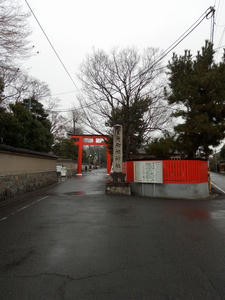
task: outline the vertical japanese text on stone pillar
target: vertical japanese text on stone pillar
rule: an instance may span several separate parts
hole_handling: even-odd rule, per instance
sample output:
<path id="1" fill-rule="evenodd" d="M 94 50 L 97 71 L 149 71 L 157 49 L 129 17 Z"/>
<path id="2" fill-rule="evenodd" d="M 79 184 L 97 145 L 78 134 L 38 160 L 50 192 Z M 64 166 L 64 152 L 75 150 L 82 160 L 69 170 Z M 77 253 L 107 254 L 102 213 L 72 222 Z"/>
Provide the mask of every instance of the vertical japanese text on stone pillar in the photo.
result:
<path id="1" fill-rule="evenodd" d="M 114 125 L 113 138 L 113 171 L 117 173 L 121 173 L 122 171 L 122 156 L 123 152 L 122 147 L 123 139 L 122 126 L 120 125 Z"/>

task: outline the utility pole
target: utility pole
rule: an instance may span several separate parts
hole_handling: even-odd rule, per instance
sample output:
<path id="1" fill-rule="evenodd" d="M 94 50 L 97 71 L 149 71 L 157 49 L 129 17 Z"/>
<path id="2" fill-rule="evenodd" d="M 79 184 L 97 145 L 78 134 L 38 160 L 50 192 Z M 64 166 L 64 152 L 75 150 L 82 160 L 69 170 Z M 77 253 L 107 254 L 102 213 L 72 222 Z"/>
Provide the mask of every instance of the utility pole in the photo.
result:
<path id="1" fill-rule="evenodd" d="M 75 124 L 76 120 L 75 116 L 75 112 L 73 112 L 73 133 L 75 136 Z"/>
<path id="2" fill-rule="evenodd" d="M 215 22 L 215 7 L 210 7 L 210 10 L 206 17 L 207 18 L 211 18 L 211 22 L 210 35 L 210 41 L 212 44 L 213 46 L 214 38 Z"/>

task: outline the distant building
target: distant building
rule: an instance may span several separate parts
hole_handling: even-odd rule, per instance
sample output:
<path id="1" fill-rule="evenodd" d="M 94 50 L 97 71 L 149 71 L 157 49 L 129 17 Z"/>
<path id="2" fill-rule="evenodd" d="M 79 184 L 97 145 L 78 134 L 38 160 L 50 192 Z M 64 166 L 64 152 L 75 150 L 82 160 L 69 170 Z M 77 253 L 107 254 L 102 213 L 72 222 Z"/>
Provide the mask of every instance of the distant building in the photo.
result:
<path id="1" fill-rule="evenodd" d="M 219 173 L 225 173 L 225 160 L 223 160 L 219 162 Z"/>

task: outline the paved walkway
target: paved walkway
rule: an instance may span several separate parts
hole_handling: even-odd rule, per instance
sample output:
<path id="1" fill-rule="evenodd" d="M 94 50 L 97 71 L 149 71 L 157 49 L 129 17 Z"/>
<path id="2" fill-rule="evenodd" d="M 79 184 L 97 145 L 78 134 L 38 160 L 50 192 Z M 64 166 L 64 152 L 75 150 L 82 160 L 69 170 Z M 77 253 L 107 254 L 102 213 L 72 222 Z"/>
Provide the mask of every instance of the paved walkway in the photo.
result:
<path id="1" fill-rule="evenodd" d="M 218 190 L 224 194 L 225 194 L 225 175 L 219 174 L 220 173 L 210 172 L 211 179 L 212 183 Z"/>
<path id="2" fill-rule="evenodd" d="M 34 197 L 28 202 L 15 207 L 2 208 L 0 226 L 0 299 L 8 299 L 36 300 L 87 299 L 168 299 L 225 300 L 225 200 L 157 200 L 139 197 L 113 196 L 103 194 L 106 175 L 102 170 L 97 170 L 87 176 L 72 178 L 47 191 L 45 196 Z"/>

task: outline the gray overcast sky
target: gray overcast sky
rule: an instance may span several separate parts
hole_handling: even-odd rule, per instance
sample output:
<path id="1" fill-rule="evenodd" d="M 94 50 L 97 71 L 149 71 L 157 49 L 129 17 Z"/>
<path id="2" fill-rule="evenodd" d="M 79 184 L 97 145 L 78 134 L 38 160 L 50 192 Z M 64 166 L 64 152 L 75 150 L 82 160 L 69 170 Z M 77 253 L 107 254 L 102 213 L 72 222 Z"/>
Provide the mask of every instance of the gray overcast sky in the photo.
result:
<path id="1" fill-rule="evenodd" d="M 225 0 L 135 0 L 67 0 L 63 1 L 55 0 L 27 0 L 70 73 L 76 83 L 78 83 L 76 76 L 79 71 L 79 66 L 87 54 L 91 53 L 95 49 L 103 49 L 107 51 L 114 47 L 121 47 L 133 46 L 139 49 L 154 47 L 164 50 L 169 46 L 186 30 L 193 24 L 208 7 L 215 5 L 216 13 L 215 40 L 214 40 L 215 48 L 225 45 L 225 11 Z M 80 106 L 76 101 L 76 93 L 66 93 L 75 90 L 75 88 L 50 47 L 34 18 L 31 16 L 29 22 L 33 32 L 30 39 L 38 52 L 22 64 L 29 74 L 48 84 L 53 95 L 61 98 L 60 108 L 71 108 L 73 102 Z M 181 55 L 185 49 L 190 49 L 195 54 L 209 37 L 211 20 L 204 20 L 198 28 L 192 33 L 174 50 Z M 28 8 L 24 0 L 20 0 L 26 11 Z M 164 59 L 165 65 L 171 55 Z M 222 35 L 224 39 L 220 42 Z"/>

